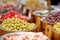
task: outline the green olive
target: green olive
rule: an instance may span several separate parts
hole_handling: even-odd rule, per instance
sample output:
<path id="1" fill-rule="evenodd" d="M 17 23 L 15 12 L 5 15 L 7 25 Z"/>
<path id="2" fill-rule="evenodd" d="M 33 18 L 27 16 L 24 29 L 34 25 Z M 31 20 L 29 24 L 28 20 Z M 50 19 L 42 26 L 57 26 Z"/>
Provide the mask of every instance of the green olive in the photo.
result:
<path id="1" fill-rule="evenodd" d="M 10 18 L 12 19 L 7 19 L 3 21 L 2 26 L 3 29 L 13 31 L 26 31 L 33 30 L 34 27 L 35 29 L 35 24 L 33 23 L 29 23 L 23 20 L 16 18 Z"/>
<path id="2" fill-rule="evenodd" d="M 54 27 L 55 31 L 60 32 L 60 23 L 58 23 L 54 25 Z"/>

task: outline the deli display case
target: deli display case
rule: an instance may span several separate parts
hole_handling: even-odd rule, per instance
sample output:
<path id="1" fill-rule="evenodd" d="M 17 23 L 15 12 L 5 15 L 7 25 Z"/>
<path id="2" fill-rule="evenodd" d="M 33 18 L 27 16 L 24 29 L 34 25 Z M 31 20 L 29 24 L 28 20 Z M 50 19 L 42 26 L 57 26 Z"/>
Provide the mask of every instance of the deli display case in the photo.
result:
<path id="1" fill-rule="evenodd" d="M 60 6 L 58 5 L 51 5 L 51 1 L 49 0 L 0 0 L 0 40 L 60 40 Z"/>

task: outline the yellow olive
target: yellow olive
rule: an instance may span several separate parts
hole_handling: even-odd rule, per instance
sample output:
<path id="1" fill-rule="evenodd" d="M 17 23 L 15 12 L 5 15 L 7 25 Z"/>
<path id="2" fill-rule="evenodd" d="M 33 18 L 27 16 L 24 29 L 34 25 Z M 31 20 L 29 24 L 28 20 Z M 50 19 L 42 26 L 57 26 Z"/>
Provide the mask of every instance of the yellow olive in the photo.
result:
<path id="1" fill-rule="evenodd" d="M 32 29 L 36 27 L 34 23 L 29 23 L 23 20 L 16 18 L 10 18 L 12 19 L 7 19 L 3 21 L 2 26 L 3 29 L 13 31 L 25 31 L 34 30 Z"/>
<path id="2" fill-rule="evenodd" d="M 60 32 L 60 23 L 58 23 L 54 25 L 54 27 L 55 31 Z"/>

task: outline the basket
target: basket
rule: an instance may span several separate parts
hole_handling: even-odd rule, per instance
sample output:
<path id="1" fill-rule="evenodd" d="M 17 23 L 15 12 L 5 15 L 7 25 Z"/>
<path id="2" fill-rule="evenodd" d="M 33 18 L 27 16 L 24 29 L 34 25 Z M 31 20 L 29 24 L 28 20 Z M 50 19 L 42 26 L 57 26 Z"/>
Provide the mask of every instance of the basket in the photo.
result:
<path id="1" fill-rule="evenodd" d="M 53 29 L 51 25 L 46 25 L 45 32 L 46 36 L 47 35 L 51 40 L 53 36 Z"/>
<path id="2" fill-rule="evenodd" d="M 45 18 L 47 17 L 43 17 L 42 19 L 41 17 L 42 25 L 42 31 L 45 33 L 46 26 L 49 25 L 53 27 L 54 23 L 49 23 L 45 21 Z"/>
<path id="3" fill-rule="evenodd" d="M 53 31 L 54 35 L 53 33 L 53 40 L 60 40 L 60 33 L 54 30 Z"/>
<path id="4" fill-rule="evenodd" d="M 32 30 L 24 31 L 25 30 L 21 31 L 13 31 L 5 30 L 1 28 L 2 25 L 0 25 L 0 37 L 1 36 L 8 33 L 17 32 L 37 32 L 36 29 L 37 31 L 37 27 L 33 28 Z"/>
<path id="5" fill-rule="evenodd" d="M 41 15 L 40 12 L 43 14 L 45 14 L 48 13 L 48 10 L 35 11 L 35 12 L 33 12 L 33 15 L 34 15 L 34 19 L 37 26 L 38 28 L 37 31 L 41 31 L 41 18 L 46 16 L 46 15 Z M 38 15 L 39 13 L 40 15 Z M 46 11 L 46 12 L 45 11 Z M 43 13 L 42 13 L 43 12 Z"/>

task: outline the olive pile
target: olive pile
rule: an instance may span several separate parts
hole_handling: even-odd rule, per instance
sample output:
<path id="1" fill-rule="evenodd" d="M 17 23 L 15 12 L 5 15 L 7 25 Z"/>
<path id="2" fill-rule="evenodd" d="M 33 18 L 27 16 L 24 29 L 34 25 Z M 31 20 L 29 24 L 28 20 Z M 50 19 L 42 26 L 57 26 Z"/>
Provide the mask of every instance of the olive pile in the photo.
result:
<path id="1" fill-rule="evenodd" d="M 27 31 L 32 30 L 37 27 L 36 26 L 34 23 L 29 23 L 23 20 L 16 18 L 12 18 L 10 19 L 4 20 L 2 24 L 2 29 L 12 31 Z"/>
<path id="2" fill-rule="evenodd" d="M 54 30 L 57 30 L 55 31 L 60 32 L 60 23 L 58 23 L 54 25 Z"/>
<path id="3" fill-rule="evenodd" d="M 48 14 L 48 16 L 44 19 L 49 23 L 55 23 L 60 22 L 60 12 L 52 12 Z"/>

